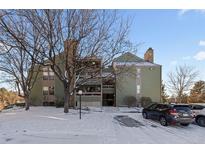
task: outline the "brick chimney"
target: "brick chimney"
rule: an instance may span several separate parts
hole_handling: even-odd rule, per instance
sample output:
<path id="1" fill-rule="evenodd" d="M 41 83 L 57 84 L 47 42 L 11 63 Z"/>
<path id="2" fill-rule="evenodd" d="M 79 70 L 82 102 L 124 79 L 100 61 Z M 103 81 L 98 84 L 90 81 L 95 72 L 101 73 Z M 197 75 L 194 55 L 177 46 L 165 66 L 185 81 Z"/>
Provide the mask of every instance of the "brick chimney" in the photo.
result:
<path id="1" fill-rule="evenodd" d="M 74 61 L 73 62 L 75 55 L 76 57 L 76 51 L 78 43 L 76 40 L 72 40 L 71 39 L 64 41 L 64 50 L 66 57 L 67 55 L 68 61 L 69 63 L 73 63 Z"/>
<path id="2" fill-rule="evenodd" d="M 72 39 L 64 41 L 64 50 L 65 58 L 66 58 L 69 60 L 67 61 L 69 66 L 74 65 L 76 59 L 75 55 L 76 57 L 76 52 L 78 44 L 79 43 L 75 40 L 70 40 Z M 75 78 L 75 73 L 72 67 L 69 69 L 71 69 L 70 72 L 74 74 L 72 75 L 73 77 L 70 81 L 70 85 L 69 85 L 71 89 L 74 89 L 75 80 L 76 76 Z M 70 107 L 75 107 L 75 100 L 76 102 L 75 94 L 75 90 L 70 99 Z"/>
<path id="3" fill-rule="evenodd" d="M 144 60 L 152 63 L 154 62 L 154 52 L 152 48 L 149 48 L 144 55 Z"/>

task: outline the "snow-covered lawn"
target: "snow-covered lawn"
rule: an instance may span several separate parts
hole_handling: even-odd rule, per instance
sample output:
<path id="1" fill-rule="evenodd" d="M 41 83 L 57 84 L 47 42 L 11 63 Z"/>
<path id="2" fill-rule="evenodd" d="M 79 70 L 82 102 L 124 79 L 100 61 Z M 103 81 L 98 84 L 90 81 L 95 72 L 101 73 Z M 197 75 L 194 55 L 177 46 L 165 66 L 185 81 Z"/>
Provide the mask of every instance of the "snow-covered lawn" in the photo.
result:
<path id="1" fill-rule="evenodd" d="M 83 111 L 82 118 L 80 121 L 78 110 L 70 110 L 68 114 L 64 114 L 62 108 L 48 107 L 31 107 L 31 111 L 26 111 L 18 108 L 6 110 L 0 112 L 0 143 L 205 143 L 205 128 L 203 128 L 193 124 L 187 127 L 177 126 L 162 127 L 158 122 L 143 119 L 140 113 L 136 113 L 137 109 L 133 108 L 132 109 L 124 108 L 93 108 L 89 111 Z M 137 127 L 127 127 L 122 125 L 113 118 L 118 115 L 123 115 L 131 117 L 144 125 Z"/>

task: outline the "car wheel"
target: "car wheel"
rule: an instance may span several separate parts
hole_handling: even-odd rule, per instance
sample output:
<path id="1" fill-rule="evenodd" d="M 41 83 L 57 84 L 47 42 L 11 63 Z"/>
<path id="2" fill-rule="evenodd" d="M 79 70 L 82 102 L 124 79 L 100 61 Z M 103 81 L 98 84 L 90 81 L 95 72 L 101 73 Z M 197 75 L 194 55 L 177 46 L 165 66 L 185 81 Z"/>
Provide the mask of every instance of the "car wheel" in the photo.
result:
<path id="1" fill-rule="evenodd" d="M 180 123 L 180 125 L 185 126 L 189 126 L 189 123 Z"/>
<path id="2" fill-rule="evenodd" d="M 143 118 L 148 119 L 148 116 L 146 112 L 144 112 L 142 113 L 143 117 Z"/>
<path id="3" fill-rule="evenodd" d="M 205 117 L 199 117 L 196 122 L 197 122 L 198 125 L 204 127 L 205 127 Z"/>
<path id="4" fill-rule="evenodd" d="M 161 125 L 163 126 L 167 126 L 168 125 L 167 122 L 166 118 L 162 116 L 162 118 L 161 116 L 159 120 Z"/>

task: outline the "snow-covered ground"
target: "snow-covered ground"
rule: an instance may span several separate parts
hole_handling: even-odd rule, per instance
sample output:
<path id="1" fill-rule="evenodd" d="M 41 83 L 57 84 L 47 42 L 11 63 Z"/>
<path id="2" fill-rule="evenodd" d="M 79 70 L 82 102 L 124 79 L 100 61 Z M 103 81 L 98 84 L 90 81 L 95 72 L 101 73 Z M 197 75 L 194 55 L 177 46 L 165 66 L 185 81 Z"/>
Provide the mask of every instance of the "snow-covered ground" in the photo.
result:
<path id="1" fill-rule="evenodd" d="M 203 128 L 193 124 L 187 127 L 177 126 L 162 127 L 158 122 L 142 119 L 141 113 L 137 113 L 138 110 L 134 108 L 131 109 L 127 108 L 93 108 L 88 111 L 82 111 L 82 120 L 79 119 L 79 110 L 70 110 L 68 114 L 64 114 L 62 108 L 48 107 L 31 107 L 30 111 L 24 111 L 24 109 L 17 108 L 6 110 L 0 112 L 0 143 L 78 143 L 148 143 L 205 143 L 205 128 Z M 127 127 L 122 125 L 113 118 L 120 115 L 123 115 L 131 117 L 144 125 L 137 127 Z"/>

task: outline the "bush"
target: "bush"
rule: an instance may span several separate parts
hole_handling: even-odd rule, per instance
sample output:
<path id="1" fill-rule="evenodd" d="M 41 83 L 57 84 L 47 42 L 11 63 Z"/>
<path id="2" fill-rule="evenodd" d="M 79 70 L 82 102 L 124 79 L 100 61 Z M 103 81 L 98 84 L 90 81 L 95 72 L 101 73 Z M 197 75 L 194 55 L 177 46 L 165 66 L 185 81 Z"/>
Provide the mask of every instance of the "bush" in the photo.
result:
<path id="1" fill-rule="evenodd" d="M 25 107 L 25 103 L 23 102 L 19 103 L 14 104 L 19 107 Z"/>
<path id="2" fill-rule="evenodd" d="M 142 107 L 146 107 L 152 104 L 153 103 L 151 98 L 149 97 L 141 97 L 140 101 L 142 106 Z"/>
<path id="3" fill-rule="evenodd" d="M 56 104 L 56 108 L 64 107 L 64 102 L 62 101 L 56 101 L 55 106 Z"/>
<path id="4" fill-rule="evenodd" d="M 137 101 L 136 97 L 132 96 L 127 96 L 124 98 L 124 102 L 126 102 L 128 106 L 128 107 L 132 107 L 136 106 L 137 102 Z"/>

